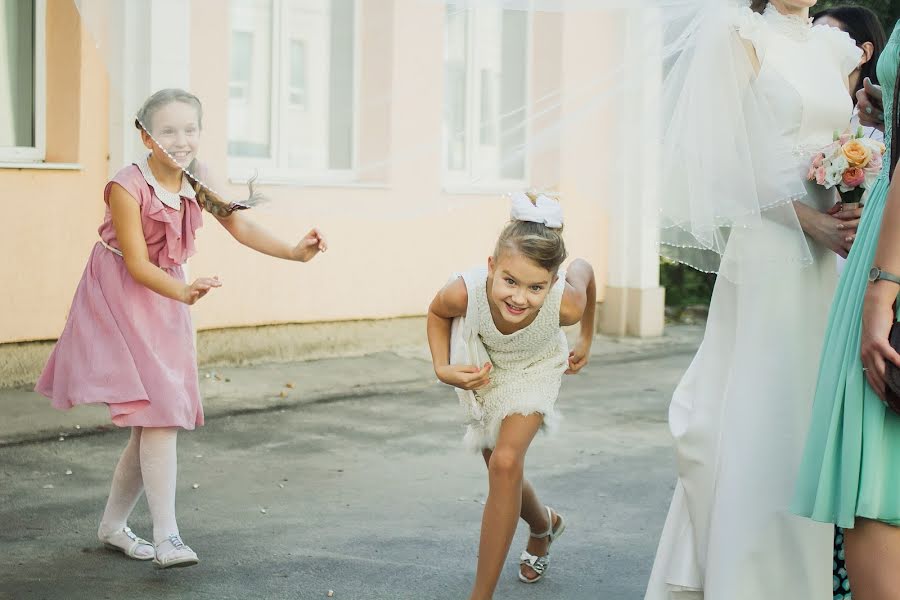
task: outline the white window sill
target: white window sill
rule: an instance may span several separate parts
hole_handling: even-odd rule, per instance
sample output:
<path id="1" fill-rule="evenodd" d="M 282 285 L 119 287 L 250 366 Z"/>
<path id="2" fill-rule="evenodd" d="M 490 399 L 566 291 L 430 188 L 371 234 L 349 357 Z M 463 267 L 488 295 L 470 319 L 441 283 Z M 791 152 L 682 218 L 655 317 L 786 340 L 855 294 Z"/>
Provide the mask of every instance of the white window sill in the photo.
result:
<path id="1" fill-rule="evenodd" d="M 444 184 L 442 187 L 444 193 L 454 195 L 501 195 L 527 189 L 528 187 L 526 182 L 508 181 L 510 182 L 484 183 L 474 183 Z"/>
<path id="2" fill-rule="evenodd" d="M 79 163 L 71 163 L 25 162 L 12 162 L 0 161 L 0 169 L 35 170 L 62 171 L 79 171 L 84 169 L 83 165 Z"/>
<path id="3" fill-rule="evenodd" d="M 254 185 L 278 185 L 298 187 L 368 189 L 389 189 L 389 184 L 380 182 L 363 182 L 338 178 L 297 177 L 270 175 L 261 175 L 254 180 Z M 250 178 L 246 176 L 235 176 L 229 176 L 229 183 L 242 185 L 248 183 Z"/>

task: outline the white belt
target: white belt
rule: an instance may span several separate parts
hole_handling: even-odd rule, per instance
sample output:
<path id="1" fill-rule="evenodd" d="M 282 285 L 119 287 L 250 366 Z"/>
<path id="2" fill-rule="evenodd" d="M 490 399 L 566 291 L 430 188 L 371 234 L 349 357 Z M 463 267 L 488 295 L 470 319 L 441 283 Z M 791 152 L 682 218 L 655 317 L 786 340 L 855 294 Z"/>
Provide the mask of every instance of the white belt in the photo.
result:
<path id="1" fill-rule="evenodd" d="M 108 250 L 122 257 L 124 257 L 124 256 L 121 250 L 115 248 L 106 243 L 104 240 L 100 239 L 100 243 Z"/>

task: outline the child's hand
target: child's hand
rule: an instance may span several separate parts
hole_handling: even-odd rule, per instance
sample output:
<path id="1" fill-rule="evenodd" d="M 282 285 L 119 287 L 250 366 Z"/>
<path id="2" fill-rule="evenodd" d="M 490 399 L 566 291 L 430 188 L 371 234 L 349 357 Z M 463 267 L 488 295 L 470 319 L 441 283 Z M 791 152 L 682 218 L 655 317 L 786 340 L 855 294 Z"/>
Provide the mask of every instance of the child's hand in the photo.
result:
<path id="1" fill-rule="evenodd" d="M 446 384 L 465 390 L 476 390 L 481 389 L 490 384 L 489 372 L 492 368 L 491 363 L 486 363 L 482 368 L 474 365 L 465 366 L 455 365 L 449 365 L 438 367 L 435 371 L 440 381 Z"/>
<path id="2" fill-rule="evenodd" d="M 207 294 L 213 288 L 221 287 L 222 283 L 217 276 L 211 278 L 205 277 L 196 279 L 192 284 L 185 286 L 182 296 L 181 301 L 188 305 L 192 305 Z"/>
<path id="3" fill-rule="evenodd" d="M 292 259 L 302 262 L 307 262 L 313 258 L 320 252 L 325 252 L 328 246 L 324 237 L 317 228 L 313 228 L 297 245 L 292 252 Z"/>
<path id="4" fill-rule="evenodd" d="M 574 348 L 570 351 L 568 361 L 568 368 L 564 373 L 571 375 L 576 374 L 588 363 L 592 342 L 592 338 L 586 338 L 580 337 Z"/>

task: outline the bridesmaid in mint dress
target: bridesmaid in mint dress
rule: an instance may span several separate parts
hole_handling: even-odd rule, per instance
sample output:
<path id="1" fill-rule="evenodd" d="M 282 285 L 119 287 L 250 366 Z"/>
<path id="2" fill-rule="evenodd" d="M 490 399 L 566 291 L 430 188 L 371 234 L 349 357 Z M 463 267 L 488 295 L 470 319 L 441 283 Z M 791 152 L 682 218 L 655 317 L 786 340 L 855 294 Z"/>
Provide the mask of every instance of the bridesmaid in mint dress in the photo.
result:
<path id="1" fill-rule="evenodd" d="M 833 302 L 822 355 L 809 435 L 800 469 L 793 508 L 796 513 L 818 521 L 833 523 L 846 529 L 846 553 L 854 600 L 884 600 L 897 598 L 900 587 L 900 418 L 882 403 L 884 362 L 889 359 L 900 365 L 900 358 L 887 343 L 887 334 L 893 320 L 892 305 L 900 289 L 900 285 L 881 278 L 870 284 L 870 271 L 873 266 L 900 277 L 900 182 L 889 191 L 891 170 L 891 142 L 896 143 L 897 114 L 895 98 L 900 57 L 900 27 L 896 27 L 878 63 L 877 73 L 883 87 L 888 151 L 882 171 L 869 196 L 855 240 Z"/>

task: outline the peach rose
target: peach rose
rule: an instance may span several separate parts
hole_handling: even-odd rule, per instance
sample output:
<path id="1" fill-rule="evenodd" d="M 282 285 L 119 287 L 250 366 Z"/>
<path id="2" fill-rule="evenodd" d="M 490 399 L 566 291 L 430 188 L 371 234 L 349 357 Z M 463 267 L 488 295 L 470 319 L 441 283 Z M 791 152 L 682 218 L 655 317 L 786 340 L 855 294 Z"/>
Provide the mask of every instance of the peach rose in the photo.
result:
<path id="1" fill-rule="evenodd" d="M 871 150 L 857 140 L 851 140 L 843 146 L 842 150 L 851 167 L 865 167 L 871 158 L 872 154 Z"/>
<path id="2" fill-rule="evenodd" d="M 863 184 L 865 180 L 865 171 L 860 167 L 851 167 L 844 172 L 842 179 L 844 185 L 848 187 L 855 188 Z"/>

